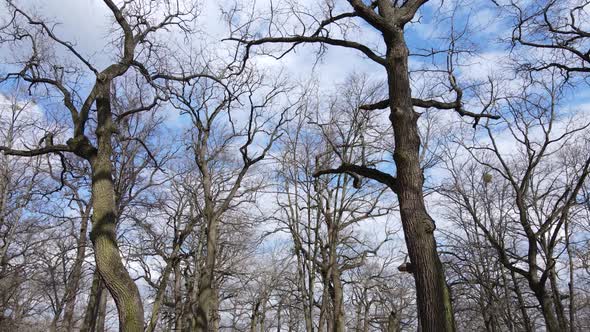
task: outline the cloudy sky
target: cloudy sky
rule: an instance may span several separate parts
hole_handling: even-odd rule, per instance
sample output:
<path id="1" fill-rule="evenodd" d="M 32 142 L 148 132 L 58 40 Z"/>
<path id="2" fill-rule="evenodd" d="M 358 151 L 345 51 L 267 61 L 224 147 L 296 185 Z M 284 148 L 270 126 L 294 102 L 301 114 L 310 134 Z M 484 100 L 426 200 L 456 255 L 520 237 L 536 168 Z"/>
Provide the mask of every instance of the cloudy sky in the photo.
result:
<path id="1" fill-rule="evenodd" d="M 462 0 L 454 1 L 433 0 L 423 8 L 417 21 L 408 27 L 406 37 L 412 53 L 425 53 L 432 49 L 445 49 L 448 45 L 448 37 L 451 30 L 459 33 L 468 26 L 467 38 L 460 40 L 460 45 L 476 51 L 460 62 L 462 66 L 456 70 L 460 81 L 484 80 L 489 76 L 499 77 L 512 75 L 508 67 L 510 52 L 509 38 L 511 33 L 510 17 L 495 8 L 491 1 L 469 1 L 469 5 L 461 4 Z M 113 31 L 117 26 L 107 6 L 100 0 L 22 0 L 17 3 L 34 15 L 52 23 L 57 36 L 74 44 L 81 54 L 90 59 L 101 69 L 118 56 L 112 47 Z M 267 56 L 254 57 L 253 61 L 271 71 L 282 71 L 295 81 L 304 82 L 313 78 L 326 94 L 335 91 L 351 73 L 362 73 L 376 81 L 382 80 L 385 74 L 382 68 L 366 59 L 357 51 L 339 48 L 328 48 L 320 60 L 316 58 L 318 46 L 300 46 L 279 61 Z M 222 40 L 230 35 L 229 28 L 222 16 L 223 9 L 227 10 L 232 1 L 200 1 L 199 16 L 193 29 L 199 32 L 189 40 L 189 44 L 194 44 L 192 49 L 189 45 L 176 45 L 184 50 L 199 49 L 212 53 L 227 54 L 219 50 L 231 49 L 235 44 Z M 590 109 L 590 92 L 586 89 L 575 89 L 570 91 L 565 104 L 568 108 Z M 378 49 L 382 46 L 379 37 L 360 22 L 359 29 L 350 31 L 350 38 L 362 41 Z M 424 67 L 440 66 L 446 62 L 444 57 L 427 58 L 418 56 L 411 59 L 411 69 L 418 70 Z M 1 72 L 5 72 L 7 63 L 11 63 L 14 55 L 28 52 L 24 49 L 3 47 L 0 51 L 3 63 Z M 244 8 L 253 8 L 264 13 L 272 2 L 268 0 L 259 0 L 254 7 L 249 1 L 240 1 Z M 414 92 L 418 94 L 425 92 L 421 89 L 428 86 L 428 76 L 416 74 Z M 298 3 L 303 7 L 316 11 L 324 5 L 323 1 L 303 0 Z M 177 32 L 166 37 L 181 43 L 186 42 Z M 7 12 L 4 7 L 0 12 L 0 22 L 7 20 Z M 55 52 L 61 57 L 67 53 L 63 47 L 56 47 Z M 169 117 L 171 126 L 179 120 L 171 111 Z M 447 114 L 444 118 L 458 120 L 454 114 Z M 11 86 L 3 85 L 0 90 L 5 91 Z M 506 83 L 518 85 L 518 81 L 514 80 Z M 509 141 L 505 146 L 510 147 Z"/>
<path id="2" fill-rule="evenodd" d="M 511 30 L 505 28 L 506 19 L 501 18 L 488 1 L 481 1 L 481 7 L 461 6 L 459 10 L 449 7 L 456 2 L 433 1 L 424 8 L 419 24 L 412 24 L 408 29 L 407 40 L 412 50 L 417 53 L 424 53 L 423 49 L 444 48 L 448 43 L 445 39 L 450 29 L 450 16 L 455 18 L 455 29 L 460 30 L 469 18 L 472 29 L 469 39 L 478 41 L 478 58 L 469 60 L 470 69 L 464 72 L 471 77 L 486 76 L 504 55 L 507 46 L 497 42 L 500 37 L 505 38 Z M 17 3 L 21 6 L 55 23 L 55 33 L 63 39 L 73 42 L 82 54 L 97 62 L 106 64 L 109 60 L 108 55 L 112 50 L 109 45 L 112 37 L 111 31 L 115 25 L 112 16 L 104 3 L 99 0 L 24 0 Z M 315 46 L 297 47 L 296 51 L 279 61 L 269 58 L 256 60 L 269 65 L 284 67 L 296 76 L 305 77 L 313 68 L 323 82 L 341 81 L 352 72 L 365 72 L 382 78 L 382 71 L 356 51 L 330 48 L 316 66 Z M 197 26 L 200 31 L 198 41 L 206 40 L 212 47 L 227 47 L 231 42 L 221 42 L 222 38 L 229 36 L 228 28 L 221 17 L 223 2 L 211 1 L 201 1 Z M 371 29 L 361 29 L 361 31 L 351 33 L 352 37 L 372 45 L 380 46 L 378 35 L 366 33 Z M 411 65 L 416 68 L 429 59 L 415 57 Z M 262 11 L 269 5 L 270 1 L 257 1 L 256 8 Z M 317 6 L 311 5 L 312 1 L 300 1 L 314 10 Z M 245 7 L 249 7 L 248 1 L 240 1 Z"/>
<path id="3" fill-rule="evenodd" d="M 504 12 L 497 10 L 491 1 L 470 1 L 468 6 L 458 1 L 433 0 L 422 9 L 418 23 L 409 25 L 406 38 L 412 53 L 423 53 L 431 49 L 445 49 L 448 45 L 447 37 L 452 28 L 459 34 L 465 26 L 469 26 L 469 39 L 461 39 L 462 45 L 476 50 L 475 54 L 468 57 L 456 72 L 466 79 L 484 79 L 488 76 L 508 72 L 500 69 L 505 65 L 510 50 L 508 41 L 511 33 L 510 17 Z M 106 5 L 101 0 L 22 0 L 17 3 L 29 11 L 54 23 L 55 34 L 64 40 L 72 42 L 83 55 L 104 66 L 115 58 L 111 44 L 115 22 Z M 291 53 L 279 61 L 266 57 L 260 57 L 255 60 L 264 66 L 281 68 L 299 80 L 304 81 L 310 77 L 313 70 L 322 86 L 334 86 L 333 82 L 342 82 L 351 72 L 366 73 L 376 79 L 382 79 L 384 75 L 383 69 L 374 64 L 357 51 L 339 48 L 329 48 L 318 63 L 316 55 L 317 46 L 299 46 Z M 235 46 L 233 43 L 220 41 L 230 34 L 222 16 L 222 9 L 227 9 L 234 1 L 200 1 L 199 10 L 200 14 L 195 24 L 199 35 L 191 41 L 210 52 Z M 379 36 L 364 27 L 361 22 L 360 30 L 350 32 L 350 37 L 382 49 Z M 412 57 L 411 68 L 418 69 L 425 65 L 431 66 L 432 58 Z M 324 3 L 307 0 L 297 2 L 311 10 L 317 10 Z M 259 11 L 266 11 L 271 1 L 258 0 L 254 8 Z M 10 50 L 4 46 L 0 52 L 5 64 L 10 58 Z M 250 1 L 238 1 L 247 9 L 252 8 Z M 439 64 L 444 64 L 444 58 L 438 57 L 434 60 Z M 590 94 L 586 93 L 583 97 L 584 102 L 589 102 Z M 2 19 L 6 21 L 6 10 L 2 10 Z M 57 47 L 56 52 L 65 52 L 63 48 Z M 420 85 L 418 77 L 415 84 Z M 581 96 L 576 96 L 579 103 Z"/>

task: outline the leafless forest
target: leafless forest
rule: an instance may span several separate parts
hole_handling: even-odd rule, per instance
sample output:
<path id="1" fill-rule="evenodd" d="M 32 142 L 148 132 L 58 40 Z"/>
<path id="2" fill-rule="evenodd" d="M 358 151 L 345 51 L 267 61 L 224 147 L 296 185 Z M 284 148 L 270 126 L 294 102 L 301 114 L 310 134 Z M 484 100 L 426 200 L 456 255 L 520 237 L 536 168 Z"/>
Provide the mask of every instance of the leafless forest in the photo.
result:
<path id="1" fill-rule="evenodd" d="M 0 0 L 0 331 L 127 331 L 303 331 L 308 332 L 431 331 L 590 331 L 590 3 L 586 0 L 158 0 Z"/>

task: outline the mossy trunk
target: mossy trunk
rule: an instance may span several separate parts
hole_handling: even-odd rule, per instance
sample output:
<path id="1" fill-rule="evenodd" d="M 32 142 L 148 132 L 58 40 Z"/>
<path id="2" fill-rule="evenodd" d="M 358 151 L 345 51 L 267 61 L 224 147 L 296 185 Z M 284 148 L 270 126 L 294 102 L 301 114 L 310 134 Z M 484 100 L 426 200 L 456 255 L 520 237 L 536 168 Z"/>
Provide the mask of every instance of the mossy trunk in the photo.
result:
<path id="1" fill-rule="evenodd" d="M 138 332 L 143 331 L 143 309 L 138 289 L 122 262 L 117 243 L 116 231 L 117 221 L 114 184 L 113 186 L 111 157 L 112 153 L 112 144 L 111 139 L 114 129 L 111 112 L 109 84 L 106 83 L 100 86 L 98 97 L 96 101 L 98 122 L 96 131 L 98 146 L 95 156 L 91 158 L 92 176 L 92 194 L 93 202 L 92 231 L 90 235 L 94 248 L 96 265 L 104 283 L 116 303 L 119 317 L 119 330 L 126 332 Z"/>

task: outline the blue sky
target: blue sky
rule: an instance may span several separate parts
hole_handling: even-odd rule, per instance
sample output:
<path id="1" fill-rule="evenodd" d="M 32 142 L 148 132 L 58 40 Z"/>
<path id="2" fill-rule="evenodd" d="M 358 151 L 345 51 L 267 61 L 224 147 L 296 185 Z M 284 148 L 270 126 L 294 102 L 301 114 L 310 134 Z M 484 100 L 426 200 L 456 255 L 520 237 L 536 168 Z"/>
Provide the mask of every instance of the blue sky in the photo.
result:
<path id="1" fill-rule="evenodd" d="M 460 41 L 459 47 L 464 46 L 476 51 L 462 58 L 457 73 L 459 82 L 485 80 L 489 75 L 510 77 L 511 73 L 507 68 L 510 46 L 507 40 L 511 32 L 511 19 L 490 1 L 449 1 L 435 0 L 425 5 L 416 21 L 407 27 L 406 40 L 412 53 L 432 49 L 446 49 L 449 45 L 447 39 L 451 28 L 460 33 L 468 24 L 470 31 Z M 101 68 L 117 57 L 109 43 L 112 37 L 108 34 L 115 25 L 104 3 L 99 0 L 24 0 L 17 3 L 28 8 L 55 22 L 55 33 L 63 39 L 73 42 L 83 55 L 91 58 Z M 269 57 L 256 57 L 252 60 L 269 71 L 284 72 L 294 81 L 304 82 L 313 77 L 325 94 L 336 93 L 339 85 L 352 73 L 363 73 L 378 82 L 386 77 L 383 68 L 368 60 L 356 50 L 329 47 L 323 57 L 316 64 L 316 45 L 298 46 L 295 51 L 278 61 Z M 191 42 L 222 54 L 233 43 L 220 41 L 228 35 L 227 28 L 220 16 L 220 2 L 205 1 L 196 28 L 204 33 L 196 36 Z M 565 104 L 572 108 L 590 109 L 590 92 L 584 83 L 577 88 L 569 90 Z M 350 32 L 352 38 L 382 49 L 382 43 L 378 34 L 361 21 L 359 30 Z M 435 65 L 443 69 L 446 59 L 444 54 L 432 58 L 414 57 L 410 60 L 412 70 Z M 168 126 L 174 130 L 185 127 L 187 122 L 173 110 L 168 110 Z M 416 92 L 431 83 L 417 75 L 414 82 Z M 450 112 L 442 116 L 442 121 L 461 121 L 457 115 Z M 10 57 L 10 52 L 22 52 L 3 47 L 0 51 L 0 56 L 3 60 Z M 310 0 L 300 2 L 313 7 L 319 4 Z M 64 48 L 56 47 L 58 56 L 65 56 Z M 11 84 L 4 84 L 0 89 L 6 91 L 11 89 Z M 258 1 L 259 7 L 267 6 L 269 1 Z M 54 107 L 46 102 L 40 101 L 41 106 L 49 108 Z M 4 60 L 1 71 L 7 69 Z"/>

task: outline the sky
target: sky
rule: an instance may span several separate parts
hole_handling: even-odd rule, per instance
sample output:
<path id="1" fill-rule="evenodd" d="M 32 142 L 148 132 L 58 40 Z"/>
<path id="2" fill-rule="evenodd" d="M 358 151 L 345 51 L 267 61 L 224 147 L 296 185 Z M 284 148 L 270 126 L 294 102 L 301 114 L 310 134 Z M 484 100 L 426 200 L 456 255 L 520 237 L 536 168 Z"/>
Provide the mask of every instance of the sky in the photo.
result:
<path id="1" fill-rule="evenodd" d="M 445 49 L 448 45 L 447 37 L 452 29 L 459 33 L 468 22 L 471 30 L 466 34 L 469 38 L 459 40 L 459 45 L 475 50 L 474 54 L 461 61 L 462 66 L 456 71 L 460 81 L 485 81 L 488 76 L 509 76 L 508 64 L 510 47 L 506 40 L 511 34 L 509 17 L 496 9 L 491 1 L 480 0 L 466 2 L 434 0 L 428 3 L 421 11 L 416 23 L 411 23 L 407 29 L 406 38 L 411 52 L 421 52 L 432 49 Z M 72 42 L 83 55 L 92 59 L 100 68 L 104 68 L 115 56 L 112 49 L 110 32 L 115 25 L 108 9 L 101 0 L 22 0 L 17 3 L 54 23 L 54 33 L 63 39 Z M 282 72 L 294 81 L 305 82 L 313 77 L 322 91 L 328 94 L 337 92 L 338 86 L 352 73 L 363 74 L 378 82 L 385 79 L 385 71 L 355 50 L 329 47 L 319 61 L 316 56 L 317 46 L 299 46 L 279 61 L 267 56 L 254 57 L 252 61 L 271 72 Z M 233 47 L 234 43 L 221 40 L 229 35 L 220 10 L 226 2 L 202 1 L 195 29 L 201 33 L 191 42 L 209 52 L 224 54 L 223 50 Z M 590 109 L 590 89 L 579 88 L 570 91 L 565 103 L 568 108 Z M 351 38 L 362 40 L 372 45 L 381 46 L 379 36 L 361 23 L 358 30 L 351 31 Z M 432 66 L 432 58 L 414 57 L 410 61 L 410 66 L 413 71 Z M 169 110 L 167 115 L 170 128 L 182 128 L 187 122 L 175 112 Z M 428 85 L 428 76 L 415 75 L 415 92 Z M 0 59 L 8 59 L 11 53 L 23 51 L 3 47 L 0 51 Z M 314 8 L 324 3 L 310 0 L 301 0 L 301 5 Z M 258 1 L 256 8 L 263 11 L 270 1 Z M 454 121 L 460 118 L 450 113 L 443 116 L 445 121 Z M 445 57 L 434 57 L 435 65 L 444 65 Z M 505 84 L 517 86 L 518 82 L 505 77 Z M 428 178 L 435 179 L 442 174 L 432 170 Z M 65 54 L 64 48 L 57 47 L 57 56 Z M 7 13 L 0 8 L 0 23 Z M 366 228 L 374 233 L 374 224 Z M 182 38 L 168 34 L 167 38 Z M 510 141 L 506 140 L 505 146 L 510 148 Z M 0 92 L 7 88 L 5 84 Z M 456 8 L 451 6 L 460 3 Z"/>
<path id="2" fill-rule="evenodd" d="M 472 30 L 468 33 L 469 39 L 459 40 L 462 44 L 476 50 L 475 56 L 469 56 L 463 62 L 464 66 L 458 69 L 460 76 L 468 80 L 483 79 L 492 74 L 498 75 L 498 69 L 506 65 L 509 48 L 506 42 L 501 40 L 510 37 L 510 18 L 498 11 L 490 1 L 470 1 L 468 6 L 459 5 L 458 9 L 451 7 L 457 1 L 434 0 L 424 6 L 420 13 L 419 22 L 410 24 L 407 29 L 406 38 L 411 52 L 422 53 L 424 49 L 445 49 L 448 45 L 447 37 L 452 26 L 459 33 L 468 21 Z M 109 32 L 115 24 L 107 7 L 101 0 L 20 0 L 19 5 L 55 23 L 55 34 L 73 43 L 83 55 L 90 58 L 102 68 L 114 58 L 110 42 Z M 313 75 L 319 82 L 321 87 L 332 87 L 352 73 L 365 73 L 377 80 L 385 79 L 384 69 L 363 57 L 358 51 L 334 47 L 329 47 L 322 58 L 316 63 L 317 46 L 297 46 L 296 50 L 278 61 L 269 57 L 258 57 L 253 60 L 264 67 L 283 70 L 296 80 L 305 81 Z M 234 47 L 234 43 L 220 41 L 229 35 L 227 26 L 221 16 L 221 9 L 227 1 L 201 1 L 200 14 L 196 24 L 200 36 L 192 43 L 207 45 L 206 53 L 218 48 Z M 360 24 L 361 31 L 351 31 L 352 39 L 361 40 L 367 44 L 381 46 L 380 36 L 374 33 L 367 34 L 368 29 Z M 431 65 L 432 58 L 413 57 L 410 61 L 411 69 L 417 69 Z M 257 7 L 264 8 L 271 1 L 257 1 Z M 304 0 L 299 3 L 315 8 L 311 0 Z M 8 47 L 0 51 L 0 57 L 5 59 Z M 446 60 L 442 57 L 438 57 L 434 60 L 440 64 Z M 590 103 L 590 93 L 587 92 L 586 101 Z M 58 54 L 64 51 L 63 47 L 57 49 Z M 452 25 L 449 17 L 455 17 Z M 249 4 L 248 0 L 239 3 Z"/>

